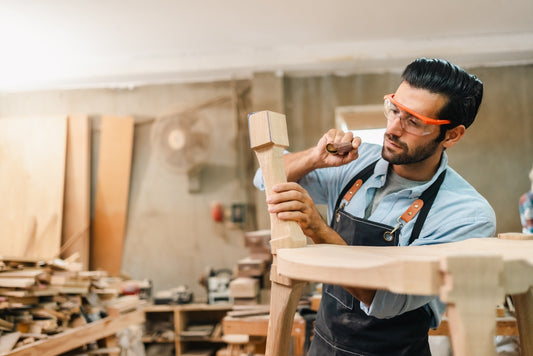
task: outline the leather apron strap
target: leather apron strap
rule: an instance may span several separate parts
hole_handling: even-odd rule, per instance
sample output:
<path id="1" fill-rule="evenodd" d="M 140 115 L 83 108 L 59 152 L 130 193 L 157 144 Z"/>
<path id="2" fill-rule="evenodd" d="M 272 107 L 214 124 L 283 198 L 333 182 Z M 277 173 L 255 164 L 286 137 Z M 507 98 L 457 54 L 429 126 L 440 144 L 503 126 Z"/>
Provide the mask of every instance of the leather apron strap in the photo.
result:
<path id="1" fill-rule="evenodd" d="M 437 195 L 441 185 L 444 180 L 446 173 L 445 169 L 430 187 L 423 192 L 419 199 L 415 200 L 400 218 L 407 223 L 417 216 L 409 241 L 409 245 L 419 237 L 422 228 L 431 207 Z M 336 202 L 335 206 L 334 215 L 338 214 L 339 209 L 343 209 L 363 184 L 374 172 L 375 165 L 377 164 L 378 160 L 377 160 L 358 172 L 343 189 Z M 391 233 L 395 233 L 399 226 L 397 226 Z M 333 227 L 333 220 L 330 225 Z M 342 203 L 344 199 L 347 203 Z"/>

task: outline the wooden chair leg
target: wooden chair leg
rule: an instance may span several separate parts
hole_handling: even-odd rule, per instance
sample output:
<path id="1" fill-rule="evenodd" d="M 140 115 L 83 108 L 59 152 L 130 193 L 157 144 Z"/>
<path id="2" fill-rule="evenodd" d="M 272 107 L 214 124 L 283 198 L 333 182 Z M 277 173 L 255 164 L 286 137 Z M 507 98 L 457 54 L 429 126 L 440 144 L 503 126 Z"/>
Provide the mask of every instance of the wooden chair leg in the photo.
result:
<path id="1" fill-rule="evenodd" d="M 453 352 L 455 356 L 491 356 L 496 355 L 494 342 L 496 323 L 495 306 L 503 301 L 505 295 L 500 281 L 500 277 L 503 270 L 503 260 L 499 257 L 481 257 L 466 256 L 447 258 L 442 264 L 444 283 L 441 292 L 441 299 L 448 304 L 448 315 Z"/>
<path id="2" fill-rule="evenodd" d="M 266 348 L 266 356 L 288 356 L 288 352 L 290 343 L 292 327 L 297 306 L 306 282 L 297 281 L 293 281 L 289 284 L 284 284 L 273 281 L 271 288 L 270 315 L 268 327 L 267 343 Z"/>
<path id="3" fill-rule="evenodd" d="M 513 303 L 516 311 L 516 315 L 520 339 L 520 348 L 522 356 L 533 356 L 533 287 L 530 287 L 527 293 L 512 296 Z"/>

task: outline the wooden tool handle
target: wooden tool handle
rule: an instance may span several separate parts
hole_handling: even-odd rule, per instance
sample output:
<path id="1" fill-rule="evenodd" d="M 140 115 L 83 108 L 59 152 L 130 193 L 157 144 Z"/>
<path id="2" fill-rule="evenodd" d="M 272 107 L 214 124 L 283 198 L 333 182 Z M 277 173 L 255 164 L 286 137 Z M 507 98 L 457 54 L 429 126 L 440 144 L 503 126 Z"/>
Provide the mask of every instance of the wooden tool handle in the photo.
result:
<path id="1" fill-rule="evenodd" d="M 352 150 L 353 149 L 352 144 L 351 142 L 343 142 L 341 143 L 333 143 L 327 144 L 326 149 L 326 151 L 330 153 L 331 154 L 342 155 L 346 154 Z"/>

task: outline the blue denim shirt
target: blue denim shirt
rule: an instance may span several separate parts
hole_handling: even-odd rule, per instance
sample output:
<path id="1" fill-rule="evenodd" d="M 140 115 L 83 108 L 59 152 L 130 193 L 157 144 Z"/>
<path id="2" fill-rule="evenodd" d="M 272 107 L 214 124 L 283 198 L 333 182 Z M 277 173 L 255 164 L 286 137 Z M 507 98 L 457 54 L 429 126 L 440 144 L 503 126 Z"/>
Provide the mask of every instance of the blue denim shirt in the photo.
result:
<path id="1" fill-rule="evenodd" d="M 490 204 L 467 182 L 456 172 L 447 165 L 447 156 L 444 152 L 438 170 L 432 179 L 424 184 L 385 196 L 368 219 L 377 222 L 396 227 L 397 220 L 407 209 L 437 178 L 443 170 L 447 168 L 447 173 L 418 238 L 411 245 L 425 245 L 458 241 L 470 238 L 494 236 L 496 228 L 496 216 Z M 389 163 L 381 158 L 381 145 L 363 143 L 359 149 L 359 158 L 343 166 L 319 169 L 311 172 L 298 181 L 309 193 L 316 204 L 326 204 L 328 208 L 328 222 L 331 220 L 336 201 L 342 190 L 356 173 L 379 158 L 373 174 L 362 186 L 344 209 L 355 217 L 364 218 L 366 206 L 371 202 L 376 190 L 384 185 Z M 398 294 L 383 290 L 378 290 L 370 307 L 360 302 L 360 308 L 369 315 L 379 318 L 389 318 L 425 305 L 432 316 L 432 328 L 438 327 L 445 309 L 445 304 L 440 301 L 437 296 L 419 296 Z M 407 246 L 416 218 L 404 225 L 400 233 L 399 246 Z M 259 169 L 254 179 L 254 183 L 259 189 L 264 189 L 261 173 Z"/>

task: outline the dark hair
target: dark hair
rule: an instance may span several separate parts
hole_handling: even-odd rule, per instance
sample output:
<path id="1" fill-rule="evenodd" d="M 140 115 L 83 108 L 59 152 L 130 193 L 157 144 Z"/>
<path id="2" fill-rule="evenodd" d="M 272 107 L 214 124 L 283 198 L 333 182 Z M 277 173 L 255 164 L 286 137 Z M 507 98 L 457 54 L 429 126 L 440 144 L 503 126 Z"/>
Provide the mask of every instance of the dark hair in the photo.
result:
<path id="1" fill-rule="evenodd" d="M 462 125 L 468 128 L 473 122 L 480 106 L 483 94 L 483 83 L 475 76 L 466 72 L 465 70 L 445 60 L 439 59 L 435 59 L 419 58 L 408 65 L 405 69 L 402 75 L 402 79 L 412 86 L 417 88 L 429 90 L 430 92 L 442 94 L 448 97 L 448 101 L 438 115 L 439 119 L 452 121 L 446 125 L 441 125 L 441 136 L 443 136 L 447 129 Z"/>

